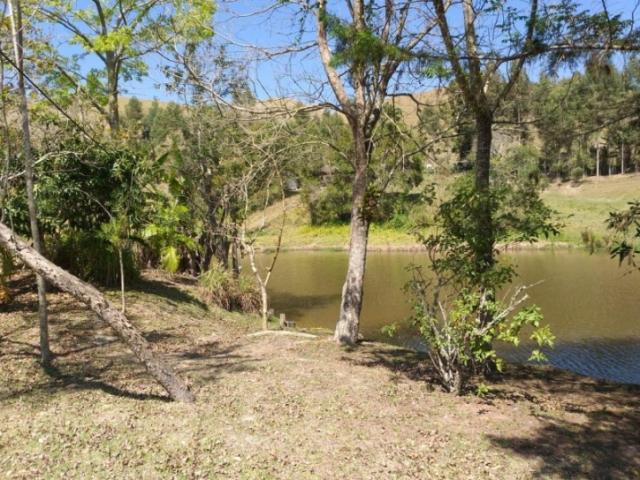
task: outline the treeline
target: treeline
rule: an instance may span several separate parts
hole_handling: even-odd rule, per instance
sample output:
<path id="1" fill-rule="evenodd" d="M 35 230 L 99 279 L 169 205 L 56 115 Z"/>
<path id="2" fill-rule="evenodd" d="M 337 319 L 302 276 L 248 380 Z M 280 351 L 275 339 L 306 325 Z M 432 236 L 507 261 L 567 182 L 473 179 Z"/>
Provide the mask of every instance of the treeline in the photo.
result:
<path id="1" fill-rule="evenodd" d="M 578 181 L 584 176 L 603 176 L 637 172 L 640 164 L 640 123 L 636 106 L 640 93 L 640 65 L 634 57 L 621 64 L 619 57 L 615 62 L 611 57 L 595 54 L 588 57 L 579 70 L 561 75 L 543 72 L 535 82 L 524 72 L 498 112 L 494 129 L 495 139 L 493 153 L 497 163 L 525 175 L 537 175 L 553 180 L 569 180 Z M 440 96 L 436 106 L 418 107 L 421 118 L 420 128 L 428 137 L 434 126 L 446 130 L 454 130 L 453 139 L 442 141 L 429 151 L 433 166 L 443 172 L 453 172 L 473 168 L 473 153 L 475 146 L 475 132 L 468 112 L 458 99 L 444 92 L 452 90 L 446 88 Z M 498 77 L 494 80 L 499 86 L 505 79 Z"/>

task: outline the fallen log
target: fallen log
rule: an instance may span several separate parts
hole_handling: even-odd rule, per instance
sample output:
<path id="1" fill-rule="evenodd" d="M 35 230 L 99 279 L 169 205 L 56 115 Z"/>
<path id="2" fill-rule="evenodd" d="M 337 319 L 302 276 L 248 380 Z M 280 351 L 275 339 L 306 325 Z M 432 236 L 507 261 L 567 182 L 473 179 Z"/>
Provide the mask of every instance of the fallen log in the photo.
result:
<path id="1" fill-rule="evenodd" d="M 110 302 L 94 287 L 52 263 L 18 238 L 10 228 L 0 222 L 0 243 L 7 251 L 21 260 L 25 265 L 61 290 L 68 293 L 86 305 L 108 324 L 144 365 L 151 376 L 155 378 L 163 387 L 173 400 L 190 403 L 195 401 L 195 397 L 185 382 L 174 372 L 172 368 L 155 356 L 149 344 L 121 311 Z"/>

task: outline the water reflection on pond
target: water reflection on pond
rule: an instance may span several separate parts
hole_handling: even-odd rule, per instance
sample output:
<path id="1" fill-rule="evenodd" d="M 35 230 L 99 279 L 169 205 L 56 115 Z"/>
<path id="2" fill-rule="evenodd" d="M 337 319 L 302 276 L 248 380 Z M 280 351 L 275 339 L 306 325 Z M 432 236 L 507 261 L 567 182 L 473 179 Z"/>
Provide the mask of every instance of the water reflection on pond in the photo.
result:
<path id="1" fill-rule="evenodd" d="M 533 302 L 540 306 L 557 339 L 556 347 L 548 353 L 551 363 L 559 367 L 602 378 L 640 384 L 640 320 L 637 313 L 639 303 L 640 271 L 630 274 L 607 256 L 570 251 L 535 251 L 512 254 L 508 257 L 516 263 L 519 274 L 516 284 L 536 284 L 529 292 Z M 340 294 L 346 268 L 346 252 L 284 252 L 279 258 L 270 283 L 271 301 L 276 312 L 284 312 L 301 327 L 317 327 L 333 329 L 339 308 Z M 409 314 L 408 298 L 403 292 L 403 287 L 409 278 L 407 267 L 413 263 L 424 263 L 424 257 L 419 253 L 385 253 L 371 252 L 368 257 L 365 287 L 365 300 L 361 320 L 361 332 L 369 339 L 384 339 L 380 331 L 382 326 L 395 322 L 401 327 L 396 342 L 415 346 L 417 340 L 406 319 Z M 501 350 L 505 357 L 514 361 L 525 361 L 527 355 L 523 348 Z"/>

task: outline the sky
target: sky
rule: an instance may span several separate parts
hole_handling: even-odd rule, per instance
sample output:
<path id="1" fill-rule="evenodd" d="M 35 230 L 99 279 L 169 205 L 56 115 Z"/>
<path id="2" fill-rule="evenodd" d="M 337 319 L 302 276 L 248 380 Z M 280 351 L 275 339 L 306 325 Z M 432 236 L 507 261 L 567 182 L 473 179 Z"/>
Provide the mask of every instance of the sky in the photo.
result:
<path id="1" fill-rule="evenodd" d="M 280 56 L 265 60 L 261 49 L 277 49 L 287 46 L 300 30 L 300 25 L 291 13 L 291 7 L 283 7 L 275 12 L 266 9 L 274 0 L 219 0 L 214 23 L 215 41 L 229 44 L 229 54 L 246 66 L 258 98 L 293 97 L 309 101 L 316 95 L 324 82 L 324 74 L 315 49 L 293 56 Z M 157 55 L 146 56 L 149 72 L 141 81 L 132 80 L 123 83 L 121 95 L 130 97 L 135 96 L 141 99 L 181 100 L 163 87 L 165 78 L 161 68 L 165 61 Z M 79 48 L 68 44 L 68 35 L 61 27 L 50 27 L 49 34 L 53 43 L 64 56 L 79 53 Z M 632 17 L 635 0 L 606 0 L 610 13 L 621 13 L 628 18 Z M 90 55 L 82 58 L 81 67 L 84 72 L 101 65 L 96 58 Z M 602 0 L 581 0 L 582 7 L 601 10 Z M 521 8 L 528 8 L 528 1 L 512 0 L 513 4 Z M 86 8 L 89 0 L 76 0 L 76 8 Z M 301 34 L 301 42 L 312 39 L 311 32 Z M 329 0 L 329 6 L 343 4 L 343 0 Z M 414 88 L 425 89 L 433 87 L 427 83 Z M 531 76 L 536 77 L 536 67 L 532 68 Z M 338 8 L 337 13 L 344 13 Z"/>

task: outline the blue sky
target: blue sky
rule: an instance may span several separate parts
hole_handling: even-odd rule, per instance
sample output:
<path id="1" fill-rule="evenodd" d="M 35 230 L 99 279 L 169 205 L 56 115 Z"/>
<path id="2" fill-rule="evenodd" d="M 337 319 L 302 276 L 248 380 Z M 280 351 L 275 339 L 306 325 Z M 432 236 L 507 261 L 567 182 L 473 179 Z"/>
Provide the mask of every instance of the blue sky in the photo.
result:
<path id="1" fill-rule="evenodd" d="M 246 46 L 252 45 L 267 49 L 287 46 L 299 28 L 291 14 L 291 9 L 285 7 L 278 11 L 252 15 L 273 3 L 273 0 L 228 0 L 219 2 L 218 9 L 214 23 L 217 41 L 224 43 L 230 40 L 234 45 L 230 50 L 231 55 L 241 60 L 246 64 L 255 89 L 259 97 L 294 96 L 304 99 L 299 93 L 313 89 L 316 85 L 314 79 L 324 80 L 324 75 L 315 50 L 293 57 L 278 57 L 273 59 L 258 61 L 259 54 L 253 49 Z M 164 76 L 161 70 L 162 60 L 158 55 L 148 55 L 149 74 L 140 81 L 124 82 L 122 96 L 134 96 L 143 99 L 180 100 L 163 88 Z M 68 45 L 66 33 L 58 27 L 50 31 L 52 40 L 63 54 L 69 55 L 80 52 L 78 48 Z M 611 13 L 621 13 L 628 18 L 632 14 L 631 10 L 636 0 L 608 0 L 607 3 Z M 87 55 L 81 62 L 82 68 L 85 72 L 100 65 L 96 58 Z M 586 8 L 601 9 L 601 0 L 583 0 L 582 5 Z M 512 4 L 526 9 L 528 1 L 516 0 Z M 87 4 L 87 0 L 77 0 L 76 5 L 81 8 Z M 329 0 L 329 5 L 343 4 L 343 0 Z M 299 85 L 292 81 L 292 77 L 303 78 Z M 302 34 L 302 40 L 310 38 L 308 34 Z"/>

